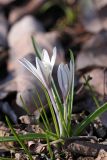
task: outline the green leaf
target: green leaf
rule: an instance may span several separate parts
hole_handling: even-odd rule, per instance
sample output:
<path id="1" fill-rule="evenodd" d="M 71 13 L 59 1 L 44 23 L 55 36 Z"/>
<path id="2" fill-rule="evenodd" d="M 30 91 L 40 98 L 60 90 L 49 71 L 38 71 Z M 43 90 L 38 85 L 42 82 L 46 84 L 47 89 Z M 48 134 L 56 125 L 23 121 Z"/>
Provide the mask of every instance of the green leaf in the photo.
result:
<path id="1" fill-rule="evenodd" d="M 23 108 L 27 113 L 29 116 L 30 112 L 31 111 L 29 111 L 27 106 L 24 101 L 21 95 L 20 94 L 20 98 L 22 102 Z"/>
<path id="2" fill-rule="evenodd" d="M 69 135 L 65 121 L 63 115 L 64 111 L 63 110 L 63 105 L 60 98 L 59 94 L 57 90 L 53 79 L 52 80 L 52 89 L 54 96 L 56 102 L 58 107 L 58 110 L 60 114 L 61 123 L 62 123 L 66 133 L 63 134 L 66 134 L 68 137 Z"/>
<path id="3" fill-rule="evenodd" d="M 72 116 L 71 118 L 72 114 L 73 101 L 74 95 L 74 71 L 75 73 L 74 68 L 74 58 L 73 53 L 70 49 L 70 55 L 72 63 L 72 74 L 71 72 L 72 76 L 72 83 L 70 91 L 68 97 L 67 101 L 68 107 L 68 122 L 67 127 L 68 125 L 68 129 L 69 135 L 72 131 L 71 130 L 71 120 Z"/>
<path id="4" fill-rule="evenodd" d="M 82 121 L 76 128 L 73 134 L 73 136 L 75 136 L 80 135 L 83 131 L 89 124 L 95 120 L 95 118 L 99 117 L 100 115 L 106 111 L 107 111 L 107 103 L 104 104 L 104 105 L 99 108 L 95 111 L 93 112 L 95 113 L 91 113 L 87 118 L 84 118 L 86 119 Z"/>
<path id="5" fill-rule="evenodd" d="M 55 98 L 59 108 L 59 110 L 63 116 L 63 106 L 58 92 L 53 79 L 52 77 L 52 87 L 54 95 Z"/>
<path id="6" fill-rule="evenodd" d="M 55 114 L 51 101 L 47 91 L 44 87 L 43 85 L 42 88 L 44 92 L 47 99 L 48 105 L 49 106 L 52 117 L 54 124 L 57 136 L 59 137 L 59 130 L 58 125 Z"/>
<path id="7" fill-rule="evenodd" d="M 6 121 L 14 136 L 24 150 L 27 155 L 28 155 L 30 160 L 33 160 L 32 156 L 29 151 L 25 145 L 16 132 L 12 126 L 7 116 L 4 117 L 6 117 Z"/>
<path id="8" fill-rule="evenodd" d="M 33 96 L 32 96 L 34 104 L 35 104 L 35 106 L 38 110 L 42 119 L 45 129 L 49 130 L 48 129 L 48 127 L 44 117 L 41 112 L 40 109 L 37 104 Z"/>
<path id="9" fill-rule="evenodd" d="M 36 54 L 39 59 L 41 60 L 42 56 L 41 53 L 43 52 L 41 52 L 39 47 L 36 41 L 33 36 L 31 37 L 33 46 Z"/>
<path id="10" fill-rule="evenodd" d="M 74 22 L 75 18 L 76 20 L 76 15 L 72 9 L 70 8 L 72 7 L 66 7 L 64 8 L 66 16 L 67 24 L 72 24 L 70 23 Z"/>
<path id="11" fill-rule="evenodd" d="M 51 159 L 52 160 L 53 160 L 53 154 L 49 140 L 47 136 L 46 137 L 47 142 L 47 146 Z"/>
<path id="12" fill-rule="evenodd" d="M 40 13 L 44 13 L 45 12 L 49 9 L 54 5 L 54 1 L 47 1 L 43 4 L 45 5 L 42 5 L 39 11 Z"/>
<path id="13" fill-rule="evenodd" d="M 51 132 L 50 133 L 47 129 L 45 132 L 48 136 L 49 138 L 49 136 L 54 138 L 54 140 L 60 139 L 59 138 L 55 133 Z"/>
<path id="14" fill-rule="evenodd" d="M 29 133 L 24 135 L 20 134 L 18 135 L 19 139 L 23 141 L 28 141 L 38 139 L 46 139 L 46 134 L 47 134 L 48 138 L 51 140 L 55 140 L 55 139 L 52 134 L 51 134 L 43 133 Z M 14 142 L 19 140 L 14 137 L 16 136 L 8 136 L 4 137 L 0 137 L 0 142 Z"/>
<path id="15" fill-rule="evenodd" d="M 13 158 L 6 158 L 0 157 L 0 160 L 16 160 Z"/>
<path id="16" fill-rule="evenodd" d="M 39 101 L 42 108 L 45 119 L 47 127 L 47 130 L 51 131 L 51 128 L 47 115 L 42 102 L 37 89 L 35 85 L 36 96 L 37 95 Z"/>
<path id="17" fill-rule="evenodd" d="M 97 99 L 91 86 L 89 82 L 89 78 L 91 77 L 87 78 L 84 76 L 83 77 L 85 81 L 85 85 L 88 86 L 89 90 L 91 91 L 91 95 L 94 102 L 97 108 L 101 107 L 100 106 L 99 103 Z"/>

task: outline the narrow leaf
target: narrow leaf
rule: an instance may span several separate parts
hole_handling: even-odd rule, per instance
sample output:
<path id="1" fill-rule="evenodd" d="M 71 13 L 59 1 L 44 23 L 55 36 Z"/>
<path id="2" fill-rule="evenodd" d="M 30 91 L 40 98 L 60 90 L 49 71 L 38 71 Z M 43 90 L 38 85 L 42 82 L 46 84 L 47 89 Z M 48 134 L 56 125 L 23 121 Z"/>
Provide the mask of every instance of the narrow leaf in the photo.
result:
<path id="1" fill-rule="evenodd" d="M 52 160 L 53 160 L 53 154 L 49 140 L 47 136 L 46 135 L 47 142 L 47 146 L 51 159 Z"/>
<path id="2" fill-rule="evenodd" d="M 26 111 L 29 116 L 30 112 L 31 111 L 29 111 L 27 106 L 24 101 L 24 100 L 20 94 L 20 99 L 21 99 L 24 110 Z"/>
<path id="3" fill-rule="evenodd" d="M 71 120 L 72 116 L 71 118 L 72 114 L 73 101 L 74 95 L 74 71 L 75 73 L 74 68 L 74 57 L 72 52 L 70 49 L 70 55 L 72 63 L 72 74 L 71 72 L 72 76 L 72 83 L 70 92 L 68 98 L 68 103 L 67 101 L 68 107 L 68 131 L 70 135 L 71 132 Z"/>
<path id="4" fill-rule="evenodd" d="M 107 103 L 104 104 L 104 105 L 99 108 L 95 111 L 93 112 L 95 113 L 92 113 L 84 120 L 76 127 L 76 129 L 73 134 L 75 136 L 80 135 L 83 131 L 89 124 L 95 120 L 95 118 L 99 117 L 100 115 L 106 111 L 107 111 Z"/>
<path id="5" fill-rule="evenodd" d="M 28 141 L 38 139 L 46 139 L 46 134 L 47 134 L 47 135 L 50 140 L 54 140 L 56 139 L 52 137 L 54 136 L 50 134 L 45 133 L 29 133 L 25 135 L 23 135 L 19 134 L 18 136 L 20 140 L 24 141 L 24 140 Z M 13 136 L 7 136 L 5 137 L 0 137 L 0 143 L 3 142 L 14 142 L 19 140 L 17 139 Z"/>
<path id="6" fill-rule="evenodd" d="M 31 37 L 33 46 L 36 54 L 39 59 L 41 60 L 42 56 L 41 58 L 41 52 L 39 47 L 33 36 Z"/>
<path id="7" fill-rule="evenodd" d="M 51 129 L 49 121 L 45 110 L 42 102 L 37 89 L 35 86 L 35 90 L 39 101 L 43 111 L 45 118 L 47 126 L 47 128 L 50 132 L 51 130 Z"/>
<path id="8" fill-rule="evenodd" d="M 43 88 L 46 98 L 47 98 L 48 106 L 49 106 L 52 117 L 54 124 L 57 136 L 59 137 L 59 130 L 58 125 L 55 114 L 51 101 L 46 89 L 45 90 L 44 86 L 41 87 Z"/>
<path id="9" fill-rule="evenodd" d="M 33 160 L 32 156 L 29 151 L 25 145 L 16 132 L 12 126 L 7 116 L 4 117 L 6 117 L 6 121 L 14 136 L 24 150 L 27 155 L 28 155 L 30 160 Z"/>

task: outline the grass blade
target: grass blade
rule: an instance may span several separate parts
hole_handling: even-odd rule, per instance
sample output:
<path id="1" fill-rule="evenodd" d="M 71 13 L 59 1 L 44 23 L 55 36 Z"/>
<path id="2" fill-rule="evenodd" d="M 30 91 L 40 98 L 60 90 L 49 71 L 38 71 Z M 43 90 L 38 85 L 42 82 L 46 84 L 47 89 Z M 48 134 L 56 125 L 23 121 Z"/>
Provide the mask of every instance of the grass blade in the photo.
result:
<path id="1" fill-rule="evenodd" d="M 51 101 L 47 91 L 44 87 L 43 85 L 42 89 L 43 88 L 45 95 L 47 99 L 47 100 L 50 110 L 54 124 L 57 136 L 59 137 L 59 130 L 58 125 L 55 114 Z"/>
<path id="2" fill-rule="evenodd" d="M 72 76 L 72 83 L 70 92 L 68 97 L 68 101 L 67 104 L 69 104 L 68 107 L 68 127 L 67 125 L 69 134 L 73 131 L 71 131 L 71 123 L 72 109 L 73 105 L 74 91 L 74 57 L 72 52 L 70 49 L 70 54 L 72 62 L 72 74 L 71 72 Z"/>
<path id="3" fill-rule="evenodd" d="M 33 98 L 33 101 L 40 114 L 41 118 L 42 118 L 45 129 L 49 130 L 48 129 L 48 127 L 43 115 L 42 114 L 39 107 L 38 107 L 36 102 L 34 98 L 35 97 L 31 97 Z"/>
<path id="4" fill-rule="evenodd" d="M 43 52 L 41 52 L 39 47 L 33 36 L 31 37 L 33 46 L 36 54 L 39 59 L 41 60 L 42 56 L 41 58 L 41 53 Z"/>
<path id="5" fill-rule="evenodd" d="M 24 150 L 27 155 L 28 155 L 30 160 L 33 160 L 32 156 L 25 145 L 16 132 L 12 126 L 7 116 L 6 117 L 6 121 L 8 125 L 11 130 L 11 131 L 16 139 Z"/>
<path id="6" fill-rule="evenodd" d="M 67 135 L 69 136 L 69 135 L 65 121 L 63 115 L 63 106 L 59 95 L 57 90 L 53 79 L 52 80 L 52 87 L 54 96 L 57 104 L 60 115 L 60 118 L 65 130 Z"/>
<path id="7" fill-rule="evenodd" d="M 63 106 L 58 92 L 53 79 L 52 77 L 52 87 L 54 95 L 55 98 L 58 105 L 60 111 L 63 116 Z"/>
<path id="8" fill-rule="evenodd" d="M 99 103 L 97 99 L 91 86 L 88 79 L 90 78 L 90 76 L 87 80 L 86 77 L 85 76 L 83 77 L 85 81 L 85 85 L 88 86 L 88 87 L 91 92 L 92 98 L 97 108 L 101 107 L 100 106 Z"/>
<path id="9" fill-rule="evenodd" d="M 48 136 L 49 137 L 49 136 L 54 138 L 54 140 L 60 139 L 59 138 L 55 133 L 51 132 L 50 133 L 47 129 L 46 133 Z M 48 138 L 48 139 L 49 139 L 50 138 Z"/>
<path id="10" fill-rule="evenodd" d="M 24 101 L 21 95 L 20 94 L 21 103 L 22 101 L 23 108 L 27 113 L 29 116 L 30 112 L 31 111 L 29 111 L 27 106 Z"/>
<path id="11" fill-rule="evenodd" d="M 0 160 L 15 160 L 15 158 L 11 158 L 13 159 L 9 158 L 6 158 L 0 157 Z"/>
<path id="12" fill-rule="evenodd" d="M 92 113 L 84 120 L 76 127 L 76 129 L 73 134 L 75 136 L 80 135 L 83 131 L 89 124 L 95 120 L 95 118 L 99 116 L 106 111 L 107 111 L 107 103 L 104 104 L 104 105 L 99 108 L 95 111 L 93 112 L 95 113 Z"/>
<path id="13" fill-rule="evenodd" d="M 49 140 L 47 136 L 46 137 L 47 142 L 47 146 L 51 159 L 52 160 L 53 160 L 53 154 Z"/>
<path id="14" fill-rule="evenodd" d="M 25 135 L 23 135 L 19 134 L 18 136 L 20 140 L 24 141 L 24 140 L 28 141 L 36 139 L 46 139 L 46 134 L 47 134 L 48 138 L 51 140 L 55 140 L 54 135 L 50 134 L 45 133 L 29 133 Z M 7 136 L 5 137 L 0 137 L 0 143 L 3 142 L 12 142 L 19 141 L 13 136 Z"/>
<path id="15" fill-rule="evenodd" d="M 50 132 L 51 130 L 50 124 L 48 118 L 46 114 L 46 112 L 44 108 L 43 104 L 39 95 L 37 88 L 35 86 L 35 90 L 39 101 L 43 111 L 45 118 L 47 126 L 47 128 Z"/>

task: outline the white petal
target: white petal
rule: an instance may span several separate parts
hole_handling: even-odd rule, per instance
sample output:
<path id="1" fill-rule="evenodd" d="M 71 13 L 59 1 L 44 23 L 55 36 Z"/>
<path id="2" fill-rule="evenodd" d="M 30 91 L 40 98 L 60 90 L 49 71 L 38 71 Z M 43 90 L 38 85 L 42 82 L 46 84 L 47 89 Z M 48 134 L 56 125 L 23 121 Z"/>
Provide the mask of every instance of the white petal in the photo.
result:
<path id="1" fill-rule="evenodd" d="M 69 80 L 70 76 L 70 72 L 67 64 L 65 64 L 64 67 L 65 73 L 66 71 L 67 83 L 67 91 L 69 89 L 70 85 L 70 80 L 69 82 L 70 78 Z"/>
<path id="2" fill-rule="evenodd" d="M 69 72 L 70 72 L 67 64 L 65 64 L 64 67 L 65 70 L 68 78 L 69 80 Z"/>
<path id="3" fill-rule="evenodd" d="M 62 64 L 60 64 L 58 68 L 57 74 L 58 80 L 58 82 L 62 93 L 63 95 L 64 91 L 62 79 L 62 72 L 61 67 L 62 69 Z"/>
<path id="4" fill-rule="evenodd" d="M 50 60 L 49 55 L 47 51 L 48 50 L 43 49 L 42 54 L 43 52 L 43 57 L 42 61 L 47 62 L 45 63 L 50 63 Z"/>
<path id="5" fill-rule="evenodd" d="M 36 77 L 37 76 L 36 73 L 37 75 L 37 70 L 36 69 L 27 59 L 23 58 L 24 59 L 19 60 L 20 63 L 24 65 L 27 69 L 35 75 Z"/>
<path id="6" fill-rule="evenodd" d="M 37 69 L 39 73 L 39 75 L 41 78 L 41 79 L 45 85 L 46 86 L 47 85 L 48 73 L 46 71 L 45 67 L 38 57 L 36 57 L 36 61 Z"/>
<path id="7" fill-rule="evenodd" d="M 18 61 L 22 64 L 32 73 L 40 80 L 43 85 L 44 83 L 41 78 L 39 72 L 27 59 L 24 58 Z"/>
<path id="8" fill-rule="evenodd" d="M 44 80 L 40 67 L 39 61 L 40 61 L 38 57 L 36 57 L 36 65 L 38 73 L 42 81 Z"/>
<path id="9" fill-rule="evenodd" d="M 62 64 L 60 64 L 58 68 L 58 72 L 57 73 L 59 85 L 62 92 L 63 96 L 67 96 L 66 95 L 68 91 L 68 83 L 69 83 L 66 72 L 65 73 L 64 65 Z"/>
<path id="10" fill-rule="evenodd" d="M 57 53 L 56 48 L 55 46 L 53 49 L 53 54 L 51 58 L 51 65 L 54 66 L 56 58 L 56 51 Z"/>
<path id="11" fill-rule="evenodd" d="M 69 77 L 68 79 L 67 73 L 64 66 L 63 67 L 62 73 L 63 75 L 64 87 L 67 95 L 69 83 Z"/>

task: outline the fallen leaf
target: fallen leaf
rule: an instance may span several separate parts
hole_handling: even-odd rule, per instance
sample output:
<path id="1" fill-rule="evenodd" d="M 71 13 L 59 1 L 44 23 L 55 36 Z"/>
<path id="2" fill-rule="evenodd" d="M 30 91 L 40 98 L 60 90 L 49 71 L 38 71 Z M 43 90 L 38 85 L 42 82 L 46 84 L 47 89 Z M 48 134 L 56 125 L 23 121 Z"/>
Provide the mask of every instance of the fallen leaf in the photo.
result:
<path id="1" fill-rule="evenodd" d="M 107 35 L 107 31 L 103 31 L 95 35 L 91 38 L 84 44 L 82 49 L 78 55 L 76 61 L 76 69 L 79 70 L 83 70 L 94 67 L 107 67 L 107 48 L 106 41 Z"/>

